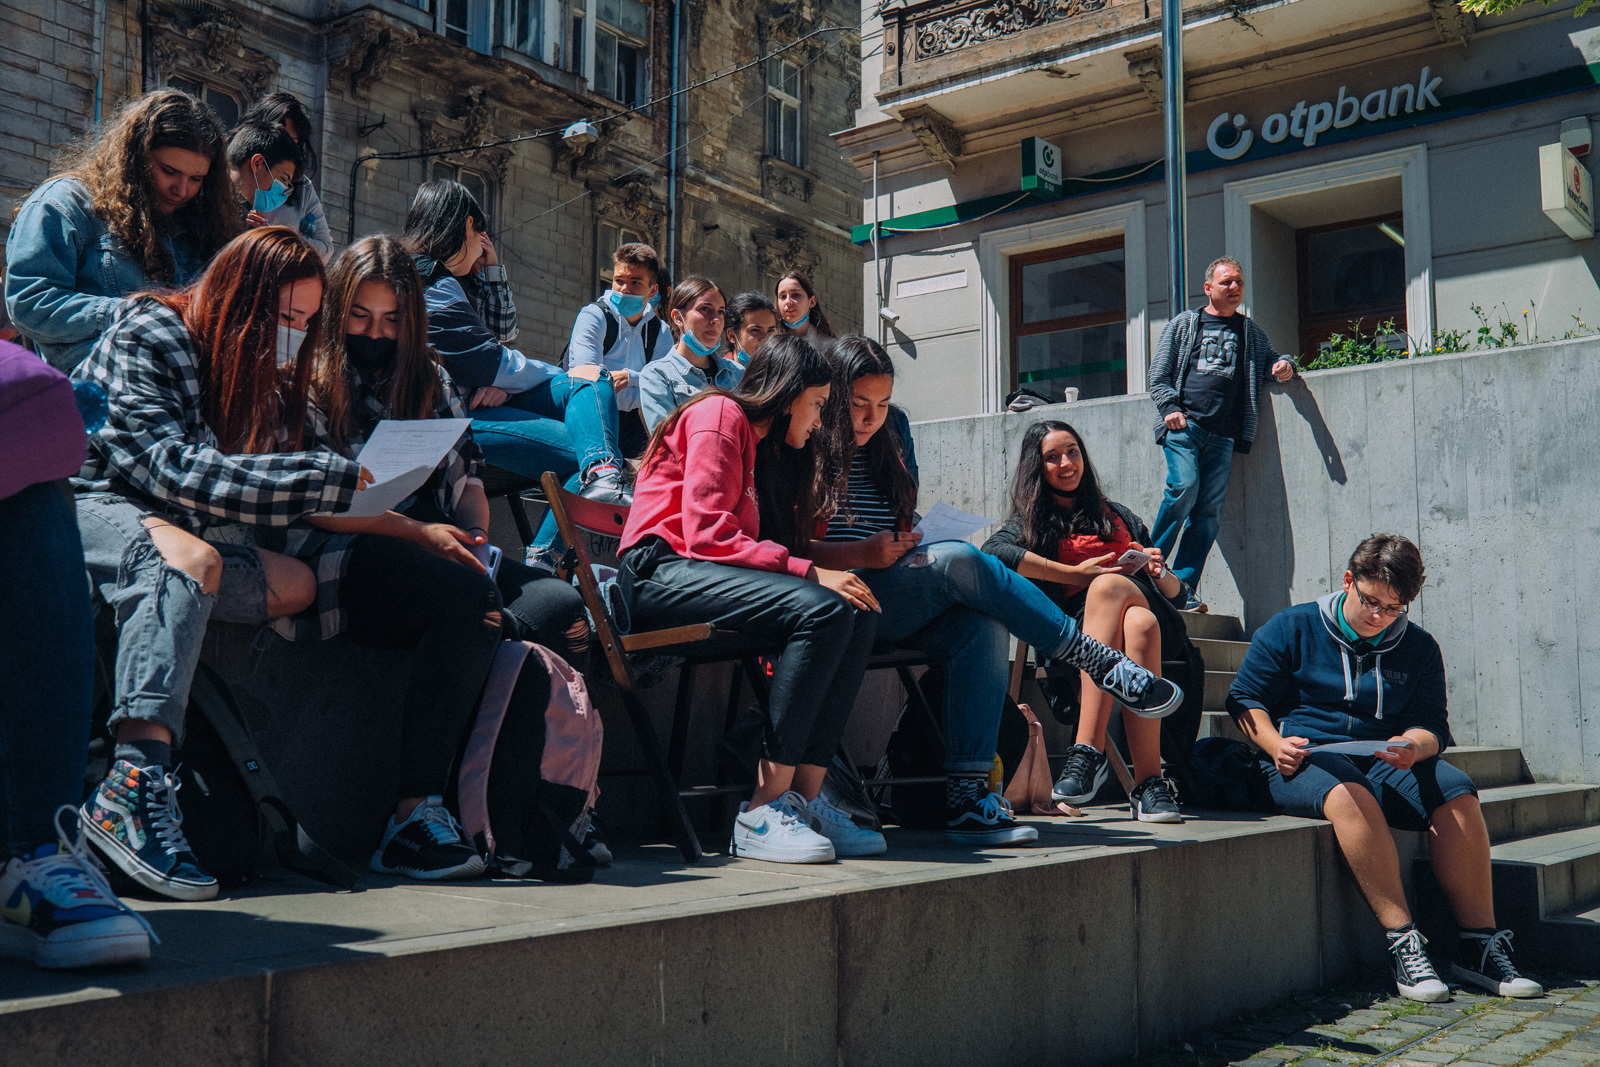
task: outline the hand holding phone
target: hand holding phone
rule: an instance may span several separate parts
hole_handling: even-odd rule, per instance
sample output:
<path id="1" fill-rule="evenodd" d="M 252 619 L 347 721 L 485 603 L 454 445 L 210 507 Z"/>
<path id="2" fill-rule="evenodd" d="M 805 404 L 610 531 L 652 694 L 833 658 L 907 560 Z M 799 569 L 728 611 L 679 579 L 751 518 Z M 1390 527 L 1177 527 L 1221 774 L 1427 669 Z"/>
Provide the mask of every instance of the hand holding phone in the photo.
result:
<path id="1" fill-rule="evenodd" d="M 1116 562 L 1115 566 L 1130 573 L 1135 573 L 1149 564 L 1155 558 L 1148 553 L 1134 549 L 1129 549 Z"/>

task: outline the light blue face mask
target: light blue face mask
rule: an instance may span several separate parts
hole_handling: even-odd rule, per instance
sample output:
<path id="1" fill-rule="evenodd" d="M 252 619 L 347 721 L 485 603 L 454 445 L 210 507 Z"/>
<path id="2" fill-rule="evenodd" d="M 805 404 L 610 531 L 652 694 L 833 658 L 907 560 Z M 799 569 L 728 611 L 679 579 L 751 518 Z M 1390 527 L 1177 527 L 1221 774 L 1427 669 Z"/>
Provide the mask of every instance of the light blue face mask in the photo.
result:
<path id="1" fill-rule="evenodd" d="M 269 188 L 264 190 L 258 187 L 253 197 L 253 207 L 257 212 L 270 213 L 283 205 L 289 197 L 289 189 L 281 180 L 274 177 Z M 252 171 L 252 179 L 254 182 L 254 175 Z"/>
<path id="2" fill-rule="evenodd" d="M 809 321 L 810 316 L 809 311 L 798 320 L 793 322 L 784 320 L 784 326 L 790 330 L 797 330 L 805 326 Z"/>
<path id="3" fill-rule="evenodd" d="M 718 350 L 718 345 L 703 346 L 691 331 L 684 329 L 681 340 L 697 357 L 706 358 L 714 356 Z"/>
<path id="4" fill-rule="evenodd" d="M 650 296 L 647 301 L 648 305 L 653 309 L 659 308 L 660 298 L 659 291 Z"/>
<path id="5" fill-rule="evenodd" d="M 642 313 L 646 305 L 645 299 L 636 295 L 623 293 L 612 289 L 607 295 L 608 300 L 617 313 L 626 318 L 631 318 Z"/>

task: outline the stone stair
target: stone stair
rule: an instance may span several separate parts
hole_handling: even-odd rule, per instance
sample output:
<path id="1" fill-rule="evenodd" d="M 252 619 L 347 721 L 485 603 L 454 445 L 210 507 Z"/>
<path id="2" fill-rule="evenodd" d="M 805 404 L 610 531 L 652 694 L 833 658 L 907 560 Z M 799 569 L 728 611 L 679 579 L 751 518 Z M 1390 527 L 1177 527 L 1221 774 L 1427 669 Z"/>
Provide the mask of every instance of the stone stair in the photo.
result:
<path id="1" fill-rule="evenodd" d="M 1516 931 L 1518 956 L 1545 966 L 1581 971 L 1600 961 L 1600 785 L 1535 783 L 1519 748 L 1503 746 L 1460 746 L 1449 749 L 1446 758 L 1474 779 L 1489 832 L 1498 922 Z M 1244 738 L 1224 708 L 1227 690 L 1248 646 L 1239 619 L 1226 616 L 1185 614 L 1186 626 L 1207 665 L 1204 711 L 1200 735 Z M 1425 847 L 1402 848 L 1402 854 L 1415 853 L 1415 877 L 1434 885 Z"/>

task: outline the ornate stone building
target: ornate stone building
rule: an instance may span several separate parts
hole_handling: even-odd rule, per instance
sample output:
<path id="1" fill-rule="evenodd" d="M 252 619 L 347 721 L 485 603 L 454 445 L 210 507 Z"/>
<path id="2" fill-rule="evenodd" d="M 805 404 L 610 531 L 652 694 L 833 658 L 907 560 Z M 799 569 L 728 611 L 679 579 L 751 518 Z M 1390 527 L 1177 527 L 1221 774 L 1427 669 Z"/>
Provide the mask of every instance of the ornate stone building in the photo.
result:
<path id="1" fill-rule="evenodd" d="M 0 190 L 6 227 L 13 207 L 47 175 L 58 146 L 82 135 L 132 93 L 170 84 L 204 97 L 228 125 L 260 94 L 285 89 L 304 99 L 317 124 L 318 184 L 336 240 L 400 227 L 414 189 L 429 178 L 456 177 L 479 194 L 516 290 L 524 351 L 554 360 L 578 308 L 607 284 L 610 248 L 627 239 L 656 244 L 674 276 L 707 273 L 729 291 L 771 287 L 774 276 L 794 266 L 811 272 L 837 325 L 857 329 L 861 305 L 861 254 L 848 237 L 861 212 L 858 178 L 827 135 L 850 125 L 860 98 L 858 12 L 849 0 L 800 0 L 774 5 L 743 0 L 538 0 L 375 0 L 362 6 L 327 0 L 58 0 L 41 14 L 28 0 L 0 0 L 0 17 L 9 44 L 0 62 Z M 600 127 L 595 143 L 569 148 L 559 131 L 584 118 Z"/>

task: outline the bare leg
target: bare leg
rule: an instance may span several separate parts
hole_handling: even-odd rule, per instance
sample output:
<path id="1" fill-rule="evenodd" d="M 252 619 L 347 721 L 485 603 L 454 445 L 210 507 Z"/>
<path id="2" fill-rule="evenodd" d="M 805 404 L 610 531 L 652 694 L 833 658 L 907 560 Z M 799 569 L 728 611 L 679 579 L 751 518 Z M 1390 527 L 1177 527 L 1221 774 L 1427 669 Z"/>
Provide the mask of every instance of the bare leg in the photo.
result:
<path id="1" fill-rule="evenodd" d="M 1153 621 L 1143 593 L 1132 580 L 1122 575 L 1102 575 L 1091 581 L 1086 598 L 1082 632 L 1113 649 L 1125 650 L 1125 617 L 1135 606 Z M 1080 712 L 1076 743 L 1089 745 L 1103 752 L 1105 748 L 1104 733 L 1115 699 L 1100 689 L 1087 674 L 1081 674 Z M 1154 668 L 1159 671 L 1159 634 L 1157 634 Z"/>
<path id="2" fill-rule="evenodd" d="M 1324 800 L 1324 815 L 1332 825 L 1340 848 L 1373 912 L 1385 929 L 1395 929 L 1410 923 L 1411 917 L 1405 901 L 1400 875 L 1398 855 L 1381 809 L 1372 794 L 1358 785 L 1339 783 Z"/>
<path id="3" fill-rule="evenodd" d="M 1430 833 L 1430 851 L 1436 877 L 1450 900 L 1459 926 L 1465 929 L 1495 928 L 1492 888 L 1489 838 L 1477 798 L 1471 795 L 1463 795 L 1452 800 L 1433 812 Z"/>
<path id="4" fill-rule="evenodd" d="M 262 563 L 267 592 L 268 618 L 279 618 L 295 614 L 308 608 L 314 603 L 317 589 L 315 575 L 304 562 L 276 553 L 263 550 L 257 552 Z"/>
<path id="5" fill-rule="evenodd" d="M 1125 653 L 1133 661 L 1159 677 L 1161 665 L 1161 638 L 1158 621 L 1141 596 L 1139 604 L 1129 604 L 1123 616 Z M 1134 782 L 1138 783 L 1161 775 L 1160 737 L 1161 721 L 1138 716 L 1124 709 L 1123 721 L 1134 767 Z"/>

